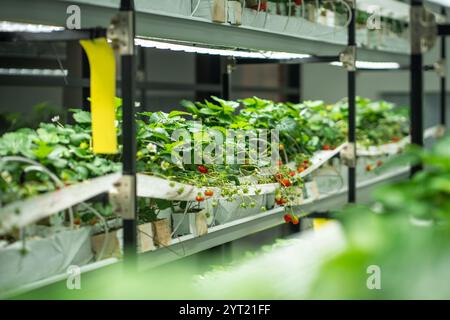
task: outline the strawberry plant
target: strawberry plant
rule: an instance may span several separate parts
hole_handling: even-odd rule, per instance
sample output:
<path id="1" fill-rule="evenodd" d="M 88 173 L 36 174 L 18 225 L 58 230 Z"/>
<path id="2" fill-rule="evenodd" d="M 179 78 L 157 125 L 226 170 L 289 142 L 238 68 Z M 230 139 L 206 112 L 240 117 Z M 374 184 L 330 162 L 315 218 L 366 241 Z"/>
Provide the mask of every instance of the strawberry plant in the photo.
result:
<path id="1" fill-rule="evenodd" d="M 396 108 L 394 104 L 383 101 L 372 101 L 368 99 L 357 97 L 356 129 L 357 141 L 364 146 L 378 145 L 395 142 L 409 134 L 407 111 L 405 108 Z M 344 132 L 347 132 L 348 105 L 344 100 L 335 104 L 332 109 L 333 118 L 344 118 L 343 127 Z"/>

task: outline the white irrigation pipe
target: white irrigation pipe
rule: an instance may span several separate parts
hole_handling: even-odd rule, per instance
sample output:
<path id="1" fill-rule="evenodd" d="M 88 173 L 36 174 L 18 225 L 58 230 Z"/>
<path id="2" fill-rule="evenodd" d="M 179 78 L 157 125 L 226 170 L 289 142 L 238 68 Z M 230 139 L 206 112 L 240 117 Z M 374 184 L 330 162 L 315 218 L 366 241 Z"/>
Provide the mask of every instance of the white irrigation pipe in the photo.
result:
<path id="1" fill-rule="evenodd" d="M 192 12 L 191 13 L 191 17 L 194 16 L 197 11 L 198 10 L 202 0 L 198 0 L 196 5 Z"/>

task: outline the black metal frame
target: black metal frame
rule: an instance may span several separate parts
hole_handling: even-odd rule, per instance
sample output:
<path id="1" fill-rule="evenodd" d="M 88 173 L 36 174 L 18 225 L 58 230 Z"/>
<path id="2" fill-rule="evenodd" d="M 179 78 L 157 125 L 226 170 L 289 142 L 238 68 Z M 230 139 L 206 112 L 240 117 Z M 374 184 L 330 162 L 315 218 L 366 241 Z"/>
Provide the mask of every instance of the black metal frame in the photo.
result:
<path id="1" fill-rule="evenodd" d="M 136 81 L 135 77 L 136 71 L 135 47 L 130 54 L 121 55 L 121 73 L 122 83 L 121 87 L 122 103 L 122 133 L 123 137 L 122 168 L 123 175 L 130 178 L 129 193 L 128 206 L 132 211 L 129 216 L 123 218 L 123 224 L 124 258 L 131 267 L 135 267 L 137 263 L 137 212 L 136 203 L 137 199 L 136 184 L 136 140 L 135 107 L 135 93 Z M 133 0 L 121 0 L 120 11 L 131 14 L 131 18 L 132 30 L 127 30 L 131 33 L 131 37 L 134 46 L 135 30 L 136 26 L 135 21 L 135 8 Z"/>
<path id="2" fill-rule="evenodd" d="M 419 146 L 423 146 L 423 73 L 423 56 L 421 52 L 416 52 L 412 40 L 411 42 L 410 71 L 410 107 L 411 135 L 411 142 Z M 422 164 L 416 164 L 411 167 L 411 176 L 422 169 Z M 422 0 L 411 0 L 412 11 L 415 7 L 422 7 L 423 3 Z"/>
<path id="3" fill-rule="evenodd" d="M 446 109 L 447 105 L 446 92 L 446 74 L 445 70 L 443 75 L 441 75 L 440 88 L 440 105 L 441 109 L 440 116 L 441 124 L 444 128 L 446 125 Z M 446 37 L 450 32 L 448 29 L 449 33 L 440 35 L 441 39 L 440 45 L 441 45 L 440 55 L 441 61 L 444 65 L 445 68 L 446 64 Z M 441 13 L 445 18 L 446 16 L 446 10 L 443 6 L 441 9 Z"/>
<path id="4" fill-rule="evenodd" d="M 348 141 L 352 148 L 354 154 L 352 155 L 354 160 L 348 167 L 348 202 L 352 203 L 356 202 L 356 80 L 356 67 L 352 70 L 348 70 Z M 356 4 L 354 0 L 351 6 L 351 19 L 348 28 L 348 48 L 356 47 L 355 22 L 356 21 L 355 16 L 356 11 L 355 8 Z M 354 58 L 356 64 L 356 55 Z M 355 50 L 355 56 L 356 54 L 356 48 Z"/>
<path id="5" fill-rule="evenodd" d="M 86 39 L 93 39 L 106 36 L 106 28 L 95 27 L 97 28 L 82 29 L 72 30 L 62 30 L 47 32 L 37 33 L 39 32 L 0 32 L 0 42 L 59 42 L 76 41 Z"/>
<path id="6" fill-rule="evenodd" d="M 236 58 L 236 64 L 242 64 L 246 65 L 251 64 L 295 64 L 320 63 L 323 63 L 339 61 L 339 56 L 313 56 L 309 57 L 293 59 L 275 59 L 241 58 Z"/>

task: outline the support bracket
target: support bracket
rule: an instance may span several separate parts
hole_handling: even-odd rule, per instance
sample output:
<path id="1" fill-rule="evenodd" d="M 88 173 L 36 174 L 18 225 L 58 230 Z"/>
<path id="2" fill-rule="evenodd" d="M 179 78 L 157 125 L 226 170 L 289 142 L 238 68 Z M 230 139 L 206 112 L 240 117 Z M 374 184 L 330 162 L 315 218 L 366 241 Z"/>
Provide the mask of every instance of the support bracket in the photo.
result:
<path id="1" fill-rule="evenodd" d="M 135 207 L 134 201 L 131 201 L 132 197 L 134 197 L 136 185 L 135 180 L 135 176 L 129 175 L 123 175 L 119 181 L 114 184 L 114 188 L 109 192 L 109 197 L 113 207 L 113 212 L 125 219 L 135 219 Z"/>
<path id="2" fill-rule="evenodd" d="M 440 59 L 433 64 L 433 68 L 434 70 L 440 78 L 445 78 L 446 76 L 446 62 L 444 59 Z"/>
<path id="3" fill-rule="evenodd" d="M 107 37 L 112 41 L 112 45 L 113 49 L 117 51 L 121 55 L 134 55 L 134 50 L 133 23 L 134 15 L 132 11 L 120 11 L 117 15 L 112 18 L 111 23 L 107 31 Z"/>
<path id="4" fill-rule="evenodd" d="M 411 54 L 420 54 L 425 52 L 431 49 L 434 45 L 436 41 L 438 32 L 435 15 L 424 7 L 422 6 L 411 6 L 410 10 L 411 40 Z"/>
<path id="5" fill-rule="evenodd" d="M 222 61 L 222 71 L 228 74 L 232 74 L 232 72 L 236 69 L 236 65 L 237 65 L 235 57 L 225 57 Z"/>
<path id="6" fill-rule="evenodd" d="M 343 66 L 348 71 L 356 71 L 356 47 L 357 46 L 353 45 L 351 46 L 347 46 L 346 49 L 339 54 L 339 59 Z"/>
<path id="7" fill-rule="evenodd" d="M 348 142 L 346 146 L 342 149 L 340 153 L 340 157 L 343 162 L 347 167 L 354 168 L 356 167 L 356 152 L 355 143 Z"/>

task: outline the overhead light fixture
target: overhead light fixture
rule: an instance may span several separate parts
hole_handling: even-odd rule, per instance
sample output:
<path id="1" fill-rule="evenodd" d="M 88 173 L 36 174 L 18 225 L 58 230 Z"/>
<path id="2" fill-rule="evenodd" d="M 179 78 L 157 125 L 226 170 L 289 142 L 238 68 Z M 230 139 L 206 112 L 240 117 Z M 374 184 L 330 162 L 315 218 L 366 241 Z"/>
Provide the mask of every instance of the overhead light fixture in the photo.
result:
<path id="1" fill-rule="evenodd" d="M 440 5 L 446 7 L 450 7 L 450 0 L 427 0 L 427 2 L 429 2 Z"/>
<path id="2" fill-rule="evenodd" d="M 36 69 L 16 68 L 0 68 L 0 75 L 15 76 L 67 76 L 68 74 L 68 70 L 54 69 Z"/>
<path id="3" fill-rule="evenodd" d="M 215 48 L 210 48 L 193 45 L 189 45 L 174 43 L 157 41 L 141 38 L 135 38 L 135 44 L 142 47 L 152 48 L 193 53 L 226 56 L 231 56 L 241 58 L 271 59 L 283 60 L 294 59 L 298 59 L 310 57 L 310 55 L 304 54 L 298 54 L 282 52 L 261 51 L 234 50 Z"/>
<path id="4" fill-rule="evenodd" d="M 0 21 L 0 31 L 3 32 L 37 32 L 35 33 L 42 32 L 48 32 L 61 30 L 65 29 L 62 27 L 45 25 L 35 24 L 19 23 L 7 21 Z"/>
<path id="5" fill-rule="evenodd" d="M 239 50 L 238 49 L 234 50 L 219 48 L 213 48 L 202 46 L 187 44 L 182 44 L 170 42 L 157 41 L 144 38 L 135 38 L 135 44 L 144 47 L 192 53 L 226 56 L 231 56 L 241 58 L 272 59 L 281 60 L 298 59 L 310 57 L 308 54 L 299 54 L 283 52 L 261 51 Z M 45 25 L 21 23 L 6 21 L 0 21 L 0 31 L 5 32 L 47 32 L 64 30 L 64 27 Z"/>
<path id="6" fill-rule="evenodd" d="M 395 62 L 380 62 L 360 61 L 356 61 L 356 68 L 363 69 L 374 69 L 374 70 L 378 69 L 382 70 L 393 69 L 400 69 L 400 64 Z M 342 67 L 342 63 L 340 62 L 331 62 L 330 64 L 334 66 L 337 66 Z"/>

